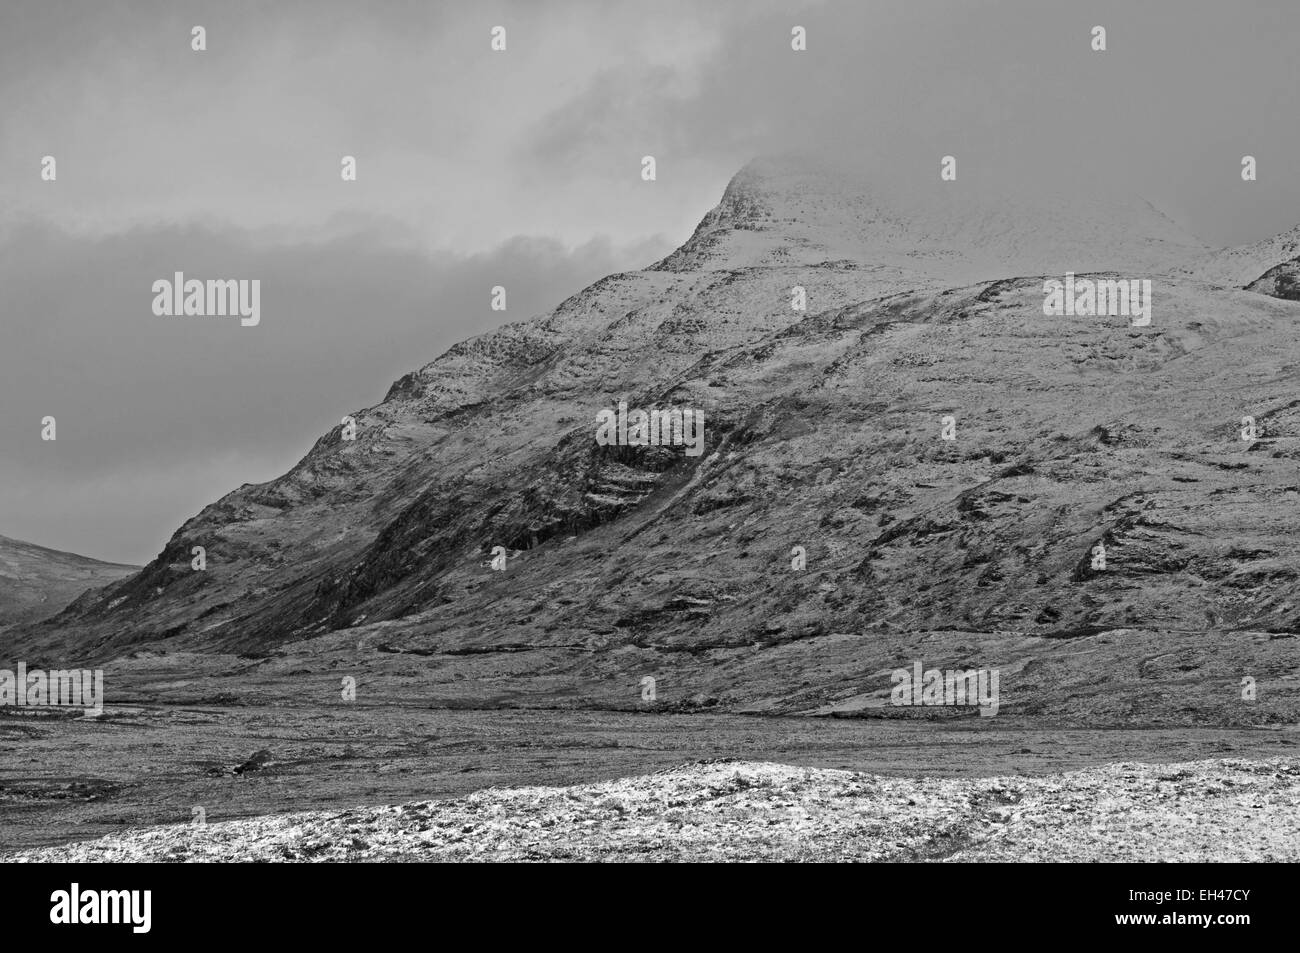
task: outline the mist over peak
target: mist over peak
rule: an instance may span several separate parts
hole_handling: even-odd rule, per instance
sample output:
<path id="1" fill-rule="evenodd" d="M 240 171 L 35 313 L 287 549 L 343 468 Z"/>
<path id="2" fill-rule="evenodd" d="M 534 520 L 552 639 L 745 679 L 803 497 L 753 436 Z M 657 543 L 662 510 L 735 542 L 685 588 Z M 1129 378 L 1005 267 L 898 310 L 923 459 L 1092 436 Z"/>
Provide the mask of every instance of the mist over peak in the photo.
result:
<path id="1" fill-rule="evenodd" d="M 671 270 L 850 262 L 862 267 L 893 268 L 917 281 L 955 282 L 1072 271 L 1137 269 L 1147 273 L 1172 269 L 1209 250 L 1207 246 L 1141 197 L 1093 189 L 1049 188 L 1005 181 L 968 186 L 958 170 L 955 181 L 941 181 L 938 161 L 928 176 L 850 165 L 803 154 L 761 156 L 746 164 L 729 182 L 719 204 L 705 216 L 688 242 L 655 267 Z"/>

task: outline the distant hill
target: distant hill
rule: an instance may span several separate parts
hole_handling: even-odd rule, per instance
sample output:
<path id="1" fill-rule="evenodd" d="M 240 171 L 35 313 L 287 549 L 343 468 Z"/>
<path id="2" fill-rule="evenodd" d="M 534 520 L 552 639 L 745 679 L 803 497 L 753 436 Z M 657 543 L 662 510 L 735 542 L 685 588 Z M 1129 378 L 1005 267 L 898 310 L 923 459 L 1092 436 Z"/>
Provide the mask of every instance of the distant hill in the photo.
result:
<path id="1" fill-rule="evenodd" d="M 1300 225 L 1265 240 L 1215 251 L 1193 261 L 1189 267 L 1180 271 L 1198 280 L 1239 288 L 1247 287 L 1263 277 L 1266 272 L 1289 264 L 1294 268 L 1294 262 L 1300 254 Z M 1272 293 L 1256 288 L 1249 288 L 1262 293 Z"/>
<path id="2" fill-rule="evenodd" d="M 56 614 L 86 590 L 103 586 L 138 571 L 139 567 L 109 563 L 0 536 L 0 627 L 16 623 L 34 622 Z"/>

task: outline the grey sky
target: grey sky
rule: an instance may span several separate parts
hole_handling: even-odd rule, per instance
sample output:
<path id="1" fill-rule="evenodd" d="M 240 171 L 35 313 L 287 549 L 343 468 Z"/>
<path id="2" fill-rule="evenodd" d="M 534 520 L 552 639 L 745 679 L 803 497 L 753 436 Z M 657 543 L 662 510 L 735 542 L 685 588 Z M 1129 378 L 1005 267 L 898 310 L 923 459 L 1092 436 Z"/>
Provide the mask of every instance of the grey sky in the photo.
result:
<path id="1" fill-rule="evenodd" d="M 1144 195 L 1213 245 L 1259 239 L 1300 223 L 1300 129 L 1294 121 L 1300 10 L 1293 0 L 1070 2 L 605 2 L 128 2 L 4 0 L 0 19 L 0 534 L 113 560 L 147 561 L 182 520 L 236 485 L 284 472 L 344 412 L 379 401 L 392 380 L 469 335 L 541 311 L 608 272 L 644 266 L 684 240 L 739 166 L 755 154 L 794 150 L 826 153 L 893 177 L 935 177 L 941 154 L 958 155 L 963 176 L 1011 176 L 1064 188 L 1083 178 Z M 150 284 L 181 269 L 194 277 L 262 278 L 262 322 L 255 330 L 221 319 L 171 320 L 152 315 Z M 1093 55 L 1087 41 L 1093 24 L 1107 26 L 1109 51 Z M 40 182 L 39 161 L 47 153 L 58 159 L 58 182 Z M 1240 156 L 1259 158 L 1259 182 L 1240 182 Z M 509 312 L 488 310 L 492 285 L 509 288 Z M 58 443 L 39 441 L 40 417 L 59 418 Z M 790 52 L 790 26 L 807 27 L 809 52 Z M 359 181 L 340 182 L 339 158 L 357 156 Z M 489 29 L 507 26 L 508 52 L 489 52 Z M 658 182 L 639 180 L 641 155 L 658 157 Z M 207 27 L 208 52 L 189 50 L 192 25 Z"/>

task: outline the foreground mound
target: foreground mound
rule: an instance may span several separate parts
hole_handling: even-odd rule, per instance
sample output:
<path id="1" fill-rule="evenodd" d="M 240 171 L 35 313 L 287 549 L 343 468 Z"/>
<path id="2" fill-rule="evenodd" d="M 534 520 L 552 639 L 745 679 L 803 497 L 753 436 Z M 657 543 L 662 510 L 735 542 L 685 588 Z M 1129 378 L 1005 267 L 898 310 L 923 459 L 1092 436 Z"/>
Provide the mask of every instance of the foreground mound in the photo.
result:
<path id="1" fill-rule="evenodd" d="M 750 762 L 706 762 L 630 779 L 578 786 L 489 789 L 464 798 L 329 813 L 311 812 L 197 826 L 162 827 L 81 844 L 27 852 L 8 859 L 22 861 L 483 861 L 566 860 L 741 861 L 1294 861 L 1300 858 L 1300 759 L 1275 758 L 1261 761 L 1226 759 L 1164 765 L 1122 763 L 1040 778 L 898 779 L 846 771 Z"/>

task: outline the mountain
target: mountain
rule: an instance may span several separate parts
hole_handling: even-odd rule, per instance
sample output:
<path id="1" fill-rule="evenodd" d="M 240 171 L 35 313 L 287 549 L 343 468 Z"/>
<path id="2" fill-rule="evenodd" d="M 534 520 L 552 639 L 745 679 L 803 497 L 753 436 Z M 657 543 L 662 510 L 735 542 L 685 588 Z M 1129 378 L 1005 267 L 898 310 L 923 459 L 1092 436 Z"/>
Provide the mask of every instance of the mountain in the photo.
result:
<path id="1" fill-rule="evenodd" d="M 649 269 L 606 277 L 545 315 L 468 340 L 394 383 L 382 404 L 356 413 L 356 440 L 336 426 L 283 478 L 233 491 L 188 521 L 141 573 L 79 599 L 58 618 L 19 636 L 32 652 L 77 650 L 102 659 L 154 653 L 262 659 L 263 674 L 347 671 L 434 704 L 643 708 L 639 678 L 657 678 L 657 707 L 858 716 L 911 716 L 887 703 L 896 667 L 998 668 L 1006 712 L 1085 724 L 1293 722 L 1300 698 L 1294 683 L 1300 436 L 1293 355 L 1300 354 L 1300 304 L 1212 284 L 1191 273 L 1211 252 L 1146 203 L 1130 198 L 969 194 L 949 183 L 907 190 L 810 160 L 751 162 L 681 248 Z M 600 446 L 594 438 L 596 414 L 625 400 L 632 407 L 700 408 L 706 416 L 705 453 L 691 457 L 680 447 Z M 1152 280 L 1153 319 L 1044 316 L 1044 279 L 1071 273 Z M 192 547 L 207 548 L 207 570 L 191 570 Z M 807 289 L 807 311 L 791 309 L 793 287 Z M 509 551 L 504 572 L 489 565 L 496 546 Z M 1245 416 L 1254 417 L 1258 439 L 1240 439 Z M 1243 700 L 1243 678 L 1259 687 L 1256 701 Z M 807 568 L 791 568 L 799 546 Z"/>
<path id="2" fill-rule="evenodd" d="M 32 622 L 55 615 L 87 589 L 102 587 L 138 571 L 140 567 L 108 563 L 73 554 L 53 550 L 0 536 L 0 628 L 11 624 Z"/>

